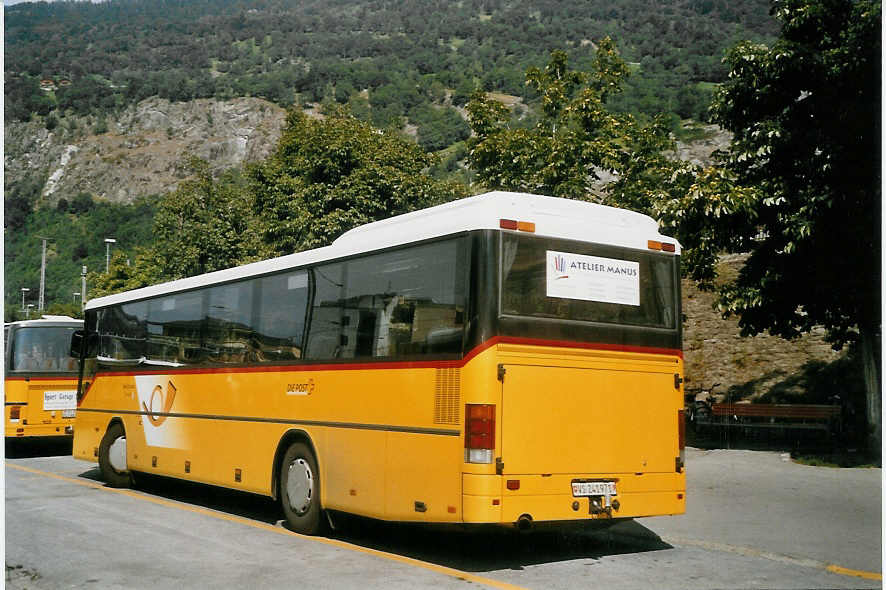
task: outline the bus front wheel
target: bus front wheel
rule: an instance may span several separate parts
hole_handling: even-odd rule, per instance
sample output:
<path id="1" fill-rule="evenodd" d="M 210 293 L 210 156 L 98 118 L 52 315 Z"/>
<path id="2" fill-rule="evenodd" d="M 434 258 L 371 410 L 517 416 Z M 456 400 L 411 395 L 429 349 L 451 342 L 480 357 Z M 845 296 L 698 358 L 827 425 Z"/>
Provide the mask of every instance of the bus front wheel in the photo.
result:
<path id="1" fill-rule="evenodd" d="M 279 496 L 287 523 L 290 529 L 300 534 L 313 535 L 321 533 L 323 525 L 322 510 L 320 503 L 320 482 L 316 459 L 310 448 L 302 442 L 297 442 L 290 445 L 283 457 L 280 468 L 280 485 Z"/>
<path id="2" fill-rule="evenodd" d="M 110 487 L 119 488 L 130 487 L 132 482 L 131 475 L 126 464 L 126 433 L 121 423 L 115 422 L 109 427 L 100 443 L 98 456 L 100 469 L 103 478 Z"/>

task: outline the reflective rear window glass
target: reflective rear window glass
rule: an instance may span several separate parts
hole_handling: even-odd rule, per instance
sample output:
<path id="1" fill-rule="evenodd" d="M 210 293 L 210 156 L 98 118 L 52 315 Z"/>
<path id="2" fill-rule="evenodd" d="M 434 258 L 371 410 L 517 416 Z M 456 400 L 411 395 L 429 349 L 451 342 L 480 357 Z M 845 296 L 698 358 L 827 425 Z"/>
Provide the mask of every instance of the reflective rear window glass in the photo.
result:
<path id="1" fill-rule="evenodd" d="M 55 326 L 57 327 L 28 327 L 20 328 L 14 331 L 11 370 L 27 372 L 64 372 L 75 373 L 77 369 L 77 360 L 69 355 L 71 340 L 75 327 Z"/>
<path id="2" fill-rule="evenodd" d="M 676 257 L 624 248 L 514 234 L 502 234 L 501 259 L 502 286 L 500 311 L 504 315 L 672 329 L 676 328 Z"/>

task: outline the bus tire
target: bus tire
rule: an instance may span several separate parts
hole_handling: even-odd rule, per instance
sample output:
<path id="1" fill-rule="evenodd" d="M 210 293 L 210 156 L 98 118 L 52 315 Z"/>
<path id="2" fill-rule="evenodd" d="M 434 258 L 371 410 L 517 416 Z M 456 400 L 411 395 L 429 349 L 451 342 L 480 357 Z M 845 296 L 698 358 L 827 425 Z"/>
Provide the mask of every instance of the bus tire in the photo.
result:
<path id="1" fill-rule="evenodd" d="M 288 527 L 292 531 L 307 535 L 317 535 L 324 531 L 325 520 L 320 502 L 320 481 L 316 458 L 309 446 L 302 442 L 295 442 L 289 446 L 282 459 L 280 466 L 280 481 L 279 497 Z"/>
<path id="2" fill-rule="evenodd" d="M 132 479 L 130 471 L 119 463 L 118 457 L 112 460 L 111 453 L 119 453 L 121 443 L 125 445 L 126 435 L 122 423 L 116 422 L 109 426 L 99 445 L 98 461 L 102 476 L 109 487 L 118 488 L 127 488 L 132 486 Z M 123 446 L 123 460 L 125 463 L 125 446 Z M 118 463 L 115 468 L 114 462 Z"/>

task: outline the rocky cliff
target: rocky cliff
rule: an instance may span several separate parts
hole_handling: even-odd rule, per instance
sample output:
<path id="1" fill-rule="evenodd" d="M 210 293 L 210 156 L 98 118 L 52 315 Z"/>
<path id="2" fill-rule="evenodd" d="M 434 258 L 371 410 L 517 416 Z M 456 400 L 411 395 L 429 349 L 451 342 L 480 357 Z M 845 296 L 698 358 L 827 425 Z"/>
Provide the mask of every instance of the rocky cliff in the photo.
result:
<path id="1" fill-rule="evenodd" d="M 5 128 L 5 180 L 7 186 L 29 176 L 46 178 L 41 201 L 51 203 L 85 192 L 104 200 L 127 202 L 139 196 L 164 193 L 174 189 L 185 175 L 182 165 L 186 156 L 193 155 L 208 160 L 216 171 L 266 157 L 277 144 L 286 113 L 280 107 L 257 98 L 240 98 L 227 101 L 199 100 L 183 103 L 175 103 L 152 97 L 110 119 L 65 118 L 51 131 L 38 122 L 8 124 Z"/>

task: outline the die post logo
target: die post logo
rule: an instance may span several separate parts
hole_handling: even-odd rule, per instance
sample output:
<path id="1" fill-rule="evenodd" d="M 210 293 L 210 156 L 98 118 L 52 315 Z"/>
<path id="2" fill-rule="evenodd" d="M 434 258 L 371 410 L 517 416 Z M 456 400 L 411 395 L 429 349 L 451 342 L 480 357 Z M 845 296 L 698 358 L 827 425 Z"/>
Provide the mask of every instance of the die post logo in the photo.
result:
<path id="1" fill-rule="evenodd" d="M 149 405 L 142 402 L 142 406 L 146 413 L 149 421 L 153 426 L 157 427 L 165 422 L 172 407 L 177 390 L 170 379 L 167 383 L 165 391 L 161 385 L 155 385 L 150 396 Z"/>

